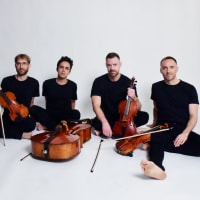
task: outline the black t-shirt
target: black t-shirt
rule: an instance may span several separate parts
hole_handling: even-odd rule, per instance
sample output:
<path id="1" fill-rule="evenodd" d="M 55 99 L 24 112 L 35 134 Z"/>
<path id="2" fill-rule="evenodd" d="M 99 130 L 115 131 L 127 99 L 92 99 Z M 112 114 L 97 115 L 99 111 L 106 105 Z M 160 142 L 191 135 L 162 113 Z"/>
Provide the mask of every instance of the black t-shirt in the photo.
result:
<path id="1" fill-rule="evenodd" d="M 31 77 L 27 77 L 27 79 L 23 81 L 19 81 L 14 77 L 16 76 L 12 75 L 3 79 L 1 85 L 3 92 L 7 92 L 8 91 L 13 92 L 16 98 L 15 100 L 20 104 L 22 104 L 28 107 L 30 106 L 31 101 L 33 97 L 35 97 L 39 96 L 39 82 L 35 79 Z"/>
<path id="2" fill-rule="evenodd" d="M 109 79 L 107 74 L 105 74 L 99 77 L 94 80 L 91 92 L 91 96 L 100 96 L 101 98 L 101 108 L 103 111 L 106 117 L 111 118 L 115 117 L 114 118 L 118 119 L 119 116 L 118 111 L 118 107 L 119 103 L 123 100 L 126 100 L 127 94 L 127 88 L 129 88 L 131 83 L 131 80 L 127 77 L 125 75 L 121 75 L 119 80 L 115 82 L 113 82 Z"/>
<path id="3" fill-rule="evenodd" d="M 157 106 L 157 122 L 160 123 L 170 122 L 175 123 L 186 125 L 189 119 L 189 104 L 199 104 L 198 95 L 196 90 L 194 86 L 190 84 L 183 81 L 181 81 L 176 85 L 167 85 L 164 81 L 160 81 L 158 82 L 153 84 L 152 87 L 151 99 L 155 101 Z"/>
<path id="4" fill-rule="evenodd" d="M 60 113 L 67 112 L 72 110 L 71 103 L 72 100 L 77 100 L 77 84 L 74 82 L 68 79 L 68 81 L 65 85 L 61 85 L 57 84 L 56 79 L 57 78 L 54 78 L 44 81 L 42 95 L 46 97 L 47 101 L 46 103 L 46 107 L 47 111 L 55 113 Z"/>

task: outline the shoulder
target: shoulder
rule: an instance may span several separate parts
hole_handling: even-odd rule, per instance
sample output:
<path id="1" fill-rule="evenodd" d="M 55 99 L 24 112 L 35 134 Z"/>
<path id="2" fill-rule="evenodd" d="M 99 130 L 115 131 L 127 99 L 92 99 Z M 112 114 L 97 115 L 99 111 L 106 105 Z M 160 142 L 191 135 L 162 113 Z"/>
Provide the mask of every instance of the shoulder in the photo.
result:
<path id="1" fill-rule="evenodd" d="M 95 79 L 94 81 L 103 81 L 107 79 L 108 79 L 107 74 L 104 74 L 96 78 Z"/>
<path id="2" fill-rule="evenodd" d="M 68 80 L 68 84 L 73 86 L 77 86 L 77 83 L 76 82 L 69 79 Z"/>
<path id="3" fill-rule="evenodd" d="M 36 78 L 30 77 L 29 76 L 27 80 L 31 82 L 39 83 L 39 82 Z"/>
<path id="4" fill-rule="evenodd" d="M 50 78 L 52 79 L 48 79 L 43 82 L 43 84 L 47 84 L 56 83 L 56 78 Z"/>
<path id="5" fill-rule="evenodd" d="M 185 87 L 191 88 L 195 88 L 193 84 L 192 86 L 192 84 L 181 80 L 180 82 L 180 86 L 181 85 Z"/>
<path id="6" fill-rule="evenodd" d="M 131 79 L 125 75 L 123 74 L 122 73 L 119 80 L 124 81 L 128 81 L 130 84 Z"/>
<path id="7" fill-rule="evenodd" d="M 10 76 L 5 77 L 1 80 L 4 81 L 9 81 L 15 79 L 15 75 L 12 75 Z"/>
<path id="8" fill-rule="evenodd" d="M 179 85 L 181 86 L 178 86 L 182 89 L 183 89 L 189 93 L 195 93 L 195 95 L 197 95 L 197 91 L 194 85 L 192 85 L 192 84 L 181 80 Z"/>
<path id="9" fill-rule="evenodd" d="M 26 81 L 24 81 L 24 84 L 26 84 L 30 86 L 28 87 L 37 88 L 39 89 L 39 81 L 36 79 L 32 77 L 28 77 Z"/>
<path id="10" fill-rule="evenodd" d="M 17 78 L 16 80 L 15 75 L 11 75 L 13 76 L 8 76 L 3 78 L 1 83 L 1 87 L 4 89 L 8 88 L 9 87 L 10 89 L 11 85 L 12 85 L 12 86 L 17 84 Z"/>
<path id="11" fill-rule="evenodd" d="M 163 86 L 164 85 L 165 85 L 163 80 L 161 81 L 159 81 L 152 84 L 152 88 L 159 88 Z"/>

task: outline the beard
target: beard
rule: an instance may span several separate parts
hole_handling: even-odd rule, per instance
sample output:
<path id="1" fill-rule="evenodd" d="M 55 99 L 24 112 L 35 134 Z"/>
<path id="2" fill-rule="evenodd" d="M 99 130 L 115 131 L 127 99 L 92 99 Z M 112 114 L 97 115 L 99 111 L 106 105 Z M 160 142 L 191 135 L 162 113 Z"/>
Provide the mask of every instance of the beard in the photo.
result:
<path id="1" fill-rule="evenodd" d="M 109 72 L 109 76 L 113 78 L 117 77 L 119 74 L 119 72 L 118 71 L 110 70 Z"/>
<path id="2" fill-rule="evenodd" d="M 23 76 L 27 74 L 28 73 L 28 69 L 21 69 L 17 70 L 17 75 L 19 76 Z"/>

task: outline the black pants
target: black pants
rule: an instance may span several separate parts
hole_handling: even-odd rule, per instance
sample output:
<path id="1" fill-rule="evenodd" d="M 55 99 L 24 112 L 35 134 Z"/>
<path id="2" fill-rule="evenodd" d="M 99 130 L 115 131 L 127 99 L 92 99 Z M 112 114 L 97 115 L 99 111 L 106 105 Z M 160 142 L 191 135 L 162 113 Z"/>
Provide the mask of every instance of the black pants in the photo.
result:
<path id="1" fill-rule="evenodd" d="M 163 167 L 164 154 L 165 150 L 167 152 L 177 153 L 192 156 L 200 156 L 200 135 L 194 132 L 191 132 L 186 142 L 182 145 L 178 147 L 175 147 L 173 143 L 175 139 L 184 129 L 184 127 L 179 125 L 174 125 L 173 129 L 166 131 L 158 133 L 155 133 L 151 135 L 150 146 L 149 155 L 149 159 L 152 161 L 162 169 L 165 170 L 164 165 Z"/>
<path id="2" fill-rule="evenodd" d="M 17 122 L 13 122 L 7 114 L 3 114 L 3 123 L 5 135 L 6 138 L 21 139 L 23 133 L 26 132 L 30 132 L 34 130 L 36 125 L 36 121 L 31 117 L 29 116 L 26 118 Z M 0 137 L 3 137 L 2 131 L 3 131 L 1 126 L 0 131 Z"/>
<path id="3" fill-rule="evenodd" d="M 149 119 L 149 115 L 148 113 L 143 111 L 139 111 L 135 117 L 134 116 L 134 120 L 133 120 L 136 126 L 137 127 L 141 126 L 147 123 Z M 102 125 L 100 121 L 95 117 L 92 121 L 92 126 L 93 126 L 95 130 L 102 131 Z M 114 124 L 116 121 L 117 120 L 110 117 L 107 117 L 107 119 L 112 129 L 114 125 Z"/>
<path id="4" fill-rule="evenodd" d="M 53 112 L 55 113 L 50 112 L 43 108 L 35 105 L 30 108 L 30 113 L 33 118 L 38 122 L 45 126 L 49 131 L 53 131 L 58 124 L 63 120 L 68 121 L 75 121 L 80 119 L 80 112 L 77 110 L 72 110 L 69 112 L 58 112 L 60 113 Z"/>

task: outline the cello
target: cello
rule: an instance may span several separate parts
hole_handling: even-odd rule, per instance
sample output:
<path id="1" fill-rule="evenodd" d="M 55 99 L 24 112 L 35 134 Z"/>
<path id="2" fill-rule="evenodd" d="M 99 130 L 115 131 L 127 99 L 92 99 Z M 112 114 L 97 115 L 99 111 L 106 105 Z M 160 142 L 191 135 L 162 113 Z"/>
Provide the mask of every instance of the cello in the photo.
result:
<path id="1" fill-rule="evenodd" d="M 31 155 L 35 158 L 52 161 L 62 161 L 70 159 L 76 156 L 81 152 L 80 147 L 81 149 L 80 143 L 80 139 L 79 135 L 75 134 L 71 134 L 68 128 L 67 123 L 66 121 L 61 121 L 61 125 L 60 123 L 53 132 L 48 131 L 43 133 L 38 134 L 31 137 L 32 151 Z"/>
<path id="2" fill-rule="evenodd" d="M 73 121 L 67 121 L 68 126 L 70 130 L 70 133 L 73 134 L 78 134 L 80 137 L 80 143 L 82 148 L 83 144 L 84 143 L 91 139 L 91 120 L 89 119 L 81 119 L 83 120 Z"/>
<path id="3" fill-rule="evenodd" d="M 112 130 L 114 136 L 123 137 L 130 136 L 136 134 L 136 127 L 133 120 L 135 115 L 137 114 L 138 110 L 136 102 L 131 99 L 132 98 L 128 96 L 128 99 L 126 100 L 121 101 L 119 104 L 118 109 L 120 116 L 119 120 L 115 122 L 115 123 Z M 136 89 L 135 78 L 133 77 L 131 80 L 130 88 L 137 90 Z M 137 96 L 137 92 L 136 91 L 136 96 Z"/>

